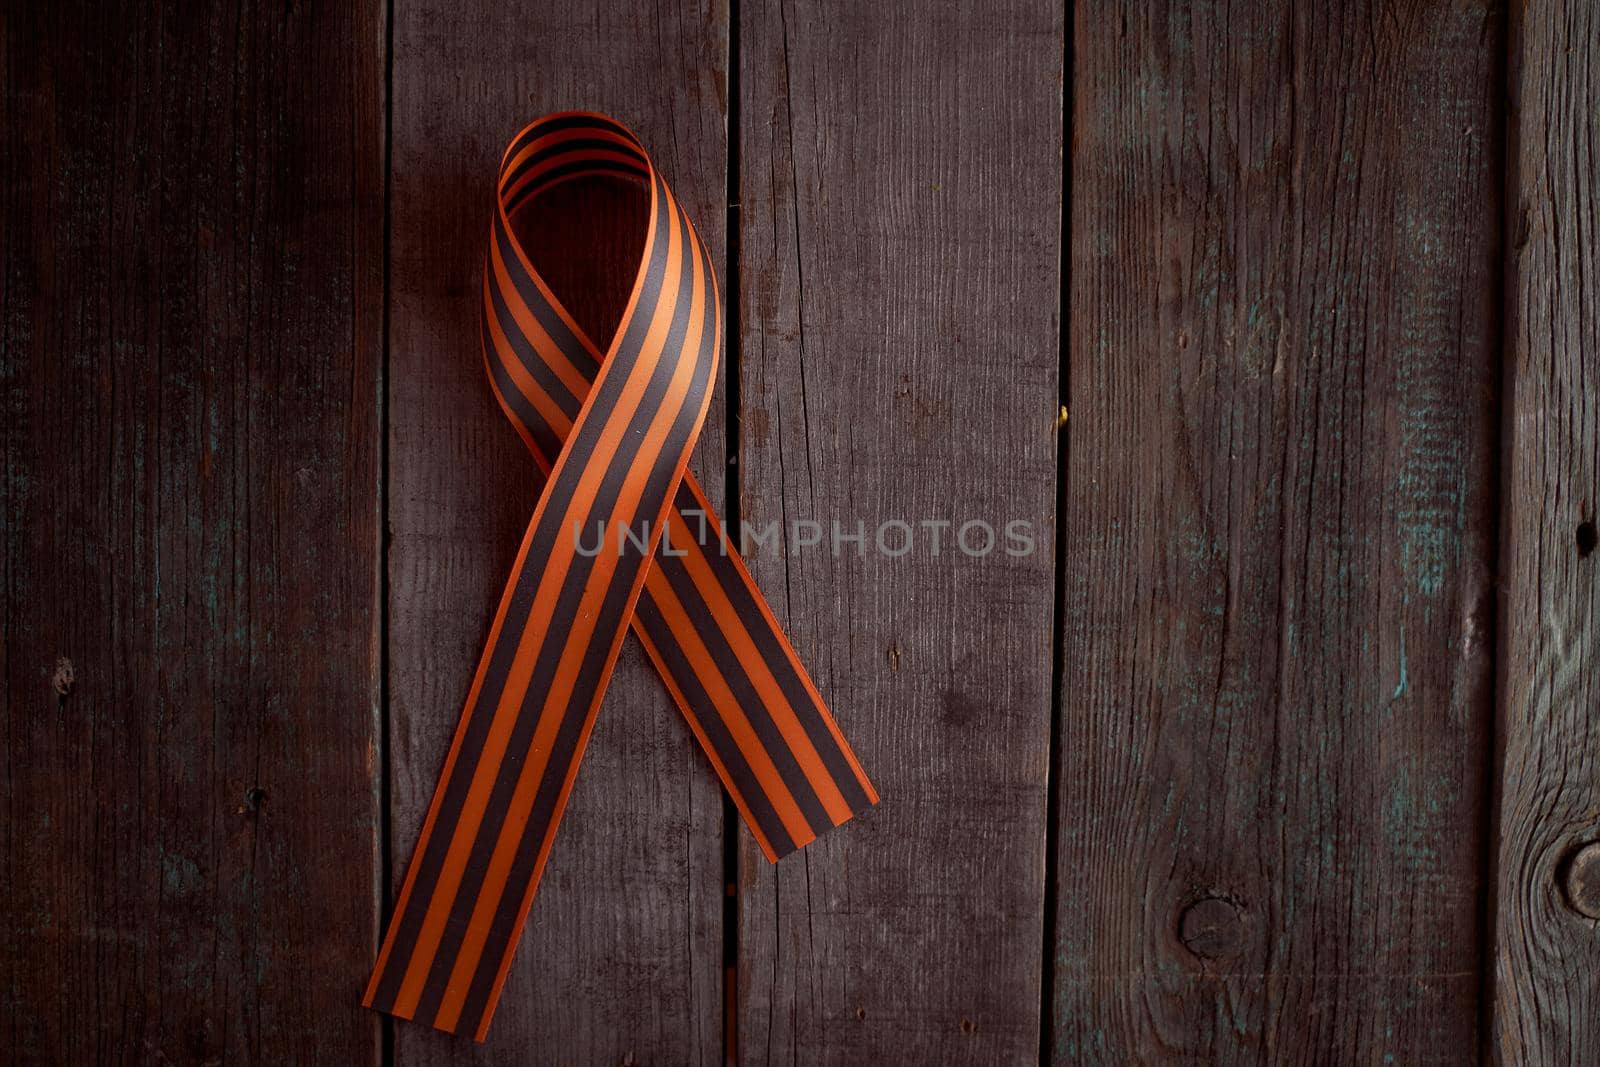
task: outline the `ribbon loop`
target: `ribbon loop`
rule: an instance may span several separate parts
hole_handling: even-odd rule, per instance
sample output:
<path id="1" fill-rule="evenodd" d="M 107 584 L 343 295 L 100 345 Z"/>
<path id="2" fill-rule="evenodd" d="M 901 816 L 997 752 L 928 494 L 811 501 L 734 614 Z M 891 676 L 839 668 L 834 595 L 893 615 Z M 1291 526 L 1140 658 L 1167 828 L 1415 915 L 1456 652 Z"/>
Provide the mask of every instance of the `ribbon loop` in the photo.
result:
<path id="1" fill-rule="evenodd" d="M 635 631 L 766 856 L 775 861 L 879 799 L 686 465 L 713 393 L 723 318 L 714 267 L 692 224 L 634 134 L 604 115 L 564 112 L 536 120 L 513 139 L 502 160 L 484 270 L 481 337 L 486 367 L 498 402 L 548 476 L 506 585 L 364 1001 L 368 1006 L 483 1040 L 626 630 Z M 648 228 L 631 296 L 603 355 L 541 279 L 512 228 L 514 214 L 544 192 L 568 181 L 598 177 L 639 181 L 651 196 Z"/>

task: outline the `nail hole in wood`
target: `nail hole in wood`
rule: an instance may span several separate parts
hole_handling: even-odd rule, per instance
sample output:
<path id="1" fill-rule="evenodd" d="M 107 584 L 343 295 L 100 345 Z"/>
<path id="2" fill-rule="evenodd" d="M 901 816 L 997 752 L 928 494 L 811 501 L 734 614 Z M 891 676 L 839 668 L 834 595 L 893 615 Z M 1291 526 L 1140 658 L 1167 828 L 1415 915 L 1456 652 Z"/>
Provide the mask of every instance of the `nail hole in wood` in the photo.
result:
<path id="1" fill-rule="evenodd" d="M 58 707 L 64 707 L 68 696 L 75 683 L 75 669 L 70 659 L 62 655 L 57 659 L 52 677 L 52 687 L 58 698 Z"/>
<path id="2" fill-rule="evenodd" d="M 1595 549 L 1600 536 L 1597 532 L 1595 523 L 1591 521 L 1586 521 L 1579 524 L 1576 531 L 1576 540 L 1577 548 L 1580 558 L 1587 558 Z"/>

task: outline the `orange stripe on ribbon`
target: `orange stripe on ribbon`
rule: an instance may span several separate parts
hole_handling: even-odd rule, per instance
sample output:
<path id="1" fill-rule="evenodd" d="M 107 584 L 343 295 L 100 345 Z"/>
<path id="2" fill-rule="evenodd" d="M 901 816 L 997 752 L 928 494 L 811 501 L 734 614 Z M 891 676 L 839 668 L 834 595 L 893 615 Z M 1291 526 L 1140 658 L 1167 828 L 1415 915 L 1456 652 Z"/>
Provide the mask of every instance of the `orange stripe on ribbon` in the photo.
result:
<path id="1" fill-rule="evenodd" d="M 482 355 L 496 398 L 548 477 L 503 594 L 363 1003 L 370 1007 L 484 1039 L 623 638 L 631 624 L 765 854 L 774 861 L 877 801 L 878 796 L 686 466 L 709 404 L 722 342 L 722 310 L 713 263 L 685 213 L 633 133 L 603 115 L 569 112 L 539 118 L 514 138 L 502 159 L 483 281 Z M 640 182 L 652 199 L 647 234 L 628 305 L 604 355 L 545 285 L 511 226 L 515 213 L 547 190 L 576 179 L 618 179 Z"/>

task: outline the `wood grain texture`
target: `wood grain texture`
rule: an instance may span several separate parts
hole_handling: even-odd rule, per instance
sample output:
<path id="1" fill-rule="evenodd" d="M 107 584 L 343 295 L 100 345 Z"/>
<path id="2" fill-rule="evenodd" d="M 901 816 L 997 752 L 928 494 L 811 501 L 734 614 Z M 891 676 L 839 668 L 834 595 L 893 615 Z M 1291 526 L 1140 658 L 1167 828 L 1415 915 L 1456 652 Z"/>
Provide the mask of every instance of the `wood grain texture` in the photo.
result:
<path id="1" fill-rule="evenodd" d="M 478 343 L 478 298 L 496 171 L 504 146 L 525 123 L 546 112 L 584 108 L 608 113 L 637 131 L 720 264 L 726 216 L 726 11 L 723 4 L 649 9 L 610 0 L 555 6 L 397 0 L 394 7 L 390 414 L 389 668 L 394 879 L 403 878 L 506 577 L 541 484 L 535 465 L 492 396 Z M 489 1035 L 482 1047 L 411 1023 L 396 1022 L 396 1062 L 716 1063 L 723 1052 L 721 786 L 635 639 L 629 637 L 610 685 Z M 595 237 L 638 222 L 633 195 L 601 184 L 565 190 L 528 225 L 535 261 L 586 327 L 621 312 L 610 297 L 618 286 L 625 301 L 639 250 L 631 239 L 598 241 Z M 720 505 L 724 473 L 721 389 L 690 465 Z"/>
<path id="2" fill-rule="evenodd" d="M 1600 412 L 1596 404 L 1597 352 L 1600 348 L 1600 249 L 1593 236 L 1600 224 L 1600 110 L 1600 11 L 1585 3 L 1539 2 L 1514 5 L 1510 54 L 1510 86 L 1506 357 L 1506 450 L 1502 553 L 1503 605 L 1497 887 L 1495 932 L 1493 1038 L 1500 1061 L 1515 1064 L 1587 1064 L 1600 1060 L 1600 924 L 1600 887 L 1579 848 L 1600 838 L 1600 555 L 1595 552 L 1596 497 L 1600 490 Z"/>
<path id="3" fill-rule="evenodd" d="M 1091 0 L 1076 5 L 1064 627 L 1053 1061 L 1060 1063 L 1193 1062 L 1461 1063 L 1476 1053 L 1491 689 L 1498 313 L 1500 15 L 1486 3 L 1130 4 Z"/>
<path id="4" fill-rule="evenodd" d="M 0 1060 L 9 1063 L 376 1062 L 381 1027 L 359 1004 L 363 972 L 374 954 L 379 902 L 377 570 L 382 263 L 382 9 L 365 2 L 325 6 L 9 5 L 0 20 L 0 269 L 0 540 L 4 546 L 0 807 Z"/>
<path id="5" fill-rule="evenodd" d="M 740 492 L 743 519 L 756 529 L 779 523 L 785 541 L 755 550 L 750 565 L 884 798 L 881 805 L 773 868 L 741 837 L 738 1044 L 742 1063 L 1023 1063 L 1038 1057 L 1049 722 L 1058 367 L 1063 27 L 1056 3 L 938 4 L 756 1 L 741 5 L 741 303 Z M 963 521 L 1031 523 L 1034 553 L 967 558 L 953 544 Z M 918 537 L 913 551 L 892 559 L 872 544 L 881 522 L 909 522 Z M 862 522 L 869 545 L 832 552 L 833 523 L 848 535 Z M 820 522 L 825 545 L 802 547 L 793 522 Z M 923 520 L 951 522 L 937 556 Z"/>

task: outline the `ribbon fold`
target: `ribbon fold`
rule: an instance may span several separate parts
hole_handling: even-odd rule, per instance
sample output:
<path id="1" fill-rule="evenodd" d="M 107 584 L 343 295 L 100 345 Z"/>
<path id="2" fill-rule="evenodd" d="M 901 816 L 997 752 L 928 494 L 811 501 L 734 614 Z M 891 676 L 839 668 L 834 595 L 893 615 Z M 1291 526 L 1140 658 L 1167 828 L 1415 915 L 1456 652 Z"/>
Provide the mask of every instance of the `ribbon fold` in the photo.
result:
<path id="1" fill-rule="evenodd" d="M 496 397 L 547 477 L 505 588 L 364 1000 L 367 1006 L 483 1041 L 625 632 L 631 624 L 767 858 L 774 861 L 879 800 L 876 793 L 695 480 L 685 469 L 713 392 L 723 319 L 715 270 L 692 224 L 633 133 L 604 115 L 573 112 L 541 117 L 516 135 L 503 156 L 484 270 L 481 333 L 484 360 Z M 643 251 L 627 307 L 603 355 L 541 279 L 511 226 L 516 213 L 539 195 L 565 182 L 599 176 L 642 183 L 652 204 Z"/>

